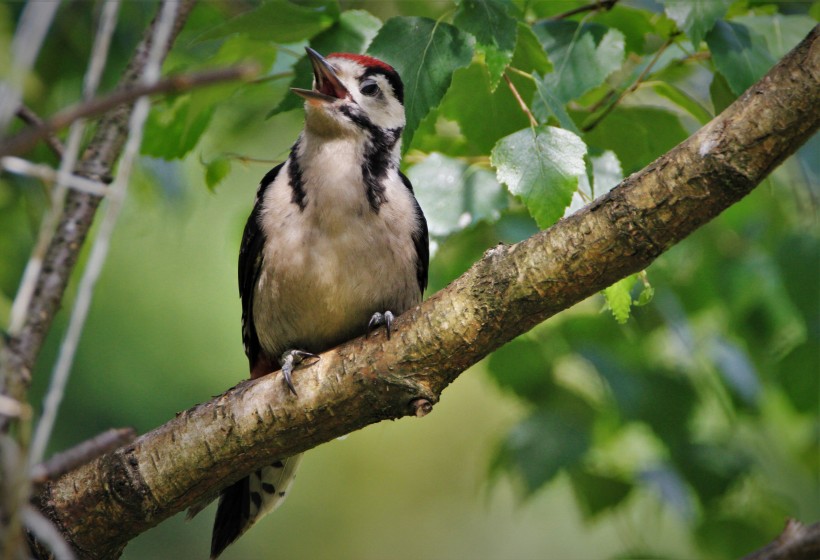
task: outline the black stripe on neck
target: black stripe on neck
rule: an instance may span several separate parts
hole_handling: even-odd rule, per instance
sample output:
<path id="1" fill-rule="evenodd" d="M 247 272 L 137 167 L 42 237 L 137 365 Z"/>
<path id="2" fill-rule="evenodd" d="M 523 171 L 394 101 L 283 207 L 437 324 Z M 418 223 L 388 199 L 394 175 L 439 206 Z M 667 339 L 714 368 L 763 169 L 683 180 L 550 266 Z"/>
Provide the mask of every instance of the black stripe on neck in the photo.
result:
<path id="1" fill-rule="evenodd" d="M 299 163 L 298 154 L 298 149 L 300 144 L 301 138 L 294 143 L 291 149 L 288 166 L 288 173 L 290 178 L 290 182 L 292 190 L 291 202 L 297 205 L 300 209 L 303 212 L 307 205 L 306 194 L 304 187 L 304 181 L 302 175 L 302 169 Z"/>
<path id="2" fill-rule="evenodd" d="M 366 195 L 371 208 L 378 213 L 381 205 L 387 201 L 383 180 L 391 168 L 397 167 L 392 158 L 392 151 L 401 137 L 403 128 L 384 129 L 377 126 L 365 115 L 344 105 L 340 110 L 355 124 L 367 132 L 369 137 L 364 152 L 364 159 L 362 163 L 362 174 L 366 189 Z"/>

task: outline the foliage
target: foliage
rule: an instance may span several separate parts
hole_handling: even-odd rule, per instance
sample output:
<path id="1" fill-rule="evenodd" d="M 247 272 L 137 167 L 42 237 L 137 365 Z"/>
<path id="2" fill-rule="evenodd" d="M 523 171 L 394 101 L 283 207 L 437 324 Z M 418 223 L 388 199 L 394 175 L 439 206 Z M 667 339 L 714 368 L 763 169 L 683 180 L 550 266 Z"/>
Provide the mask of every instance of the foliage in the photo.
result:
<path id="1" fill-rule="evenodd" d="M 462 272 L 493 243 L 518 241 L 611 189 L 623 176 L 647 165 L 727 106 L 816 24 L 806 5 L 710 0 L 618 3 L 610 11 L 596 5 L 569 18 L 556 16 L 585 2 L 531 2 L 504 0 L 462 0 L 444 8 L 417 3 L 392 8 L 365 3 L 346 10 L 333 0 L 301 2 L 202 3 L 168 59 L 167 72 L 254 60 L 265 70 L 263 78 L 252 84 L 221 86 L 157 101 L 147 128 L 143 155 L 170 160 L 186 158 L 200 162 L 201 183 L 219 194 L 240 166 L 259 158 L 279 158 L 293 137 L 269 139 L 261 129 L 297 119 L 301 103 L 285 86 L 309 87 L 312 72 L 302 49 L 366 52 L 392 63 L 405 81 L 407 124 L 404 136 L 405 166 L 428 218 L 435 248 L 430 287 L 437 290 Z M 498 350 L 485 364 L 491 379 L 520 402 L 526 413 L 497 444 L 491 471 L 518 479 L 526 496 L 560 480 L 568 481 L 584 519 L 594 524 L 613 512 L 629 512 L 640 495 L 652 495 L 683 520 L 703 557 L 737 557 L 776 535 L 785 515 L 819 517 L 820 489 L 808 473 L 818 471 L 820 292 L 816 280 L 820 244 L 813 215 L 818 197 L 817 139 L 775 173 L 766 186 L 649 267 Z M 32 216 L 42 212 L 44 199 L 27 181 L 0 178 L 0 311 L 6 311 L 32 244 Z M 28 95 L 37 109 L 48 114 L 77 93 L 83 69 L 43 63 Z M 119 38 L 126 43 L 144 24 L 151 11 L 126 2 L 129 19 Z M 629 554 L 681 556 L 674 549 L 630 543 Z M 67 60 L 83 59 L 89 45 L 77 43 Z M 145 177 L 169 170 L 145 163 Z M 0 20 L 13 20 L 13 11 L 0 5 Z M 794 472 L 796 482 L 773 481 Z"/>

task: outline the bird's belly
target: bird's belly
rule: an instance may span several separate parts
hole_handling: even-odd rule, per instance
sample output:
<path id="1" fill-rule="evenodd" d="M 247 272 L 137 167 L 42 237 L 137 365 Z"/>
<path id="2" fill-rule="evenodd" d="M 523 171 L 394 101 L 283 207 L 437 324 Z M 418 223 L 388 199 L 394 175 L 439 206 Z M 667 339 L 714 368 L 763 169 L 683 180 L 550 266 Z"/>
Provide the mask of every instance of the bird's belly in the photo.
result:
<path id="1" fill-rule="evenodd" d="M 353 219 L 342 231 L 327 232 L 319 228 L 300 228 L 304 235 L 293 232 L 282 235 L 275 251 L 267 255 L 258 287 L 254 307 L 254 319 L 261 346 L 268 355 L 275 358 L 286 350 L 295 348 L 318 353 L 364 333 L 373 313 L 389 310 L 398 315 L 420 301 L 420 292 L 416 278 L 414 256 L 410 251 L 411 243 L 402 243 L 385 227 L 380 227 L 379 223 L 361 223 Z"/>

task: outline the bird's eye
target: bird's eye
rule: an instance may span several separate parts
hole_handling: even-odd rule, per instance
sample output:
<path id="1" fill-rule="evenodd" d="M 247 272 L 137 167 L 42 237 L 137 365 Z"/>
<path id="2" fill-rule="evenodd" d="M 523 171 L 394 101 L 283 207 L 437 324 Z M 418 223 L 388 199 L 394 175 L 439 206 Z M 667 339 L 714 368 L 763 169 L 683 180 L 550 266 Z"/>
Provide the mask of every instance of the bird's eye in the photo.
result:
<path id="1" fill-rule="evenodd" d="M 376 96 L 379 92 L 379 87 L 377 83 L 373 80 L 366 80 L 362 85 L 360 89 L 361 93 L 367 96 Z"/>

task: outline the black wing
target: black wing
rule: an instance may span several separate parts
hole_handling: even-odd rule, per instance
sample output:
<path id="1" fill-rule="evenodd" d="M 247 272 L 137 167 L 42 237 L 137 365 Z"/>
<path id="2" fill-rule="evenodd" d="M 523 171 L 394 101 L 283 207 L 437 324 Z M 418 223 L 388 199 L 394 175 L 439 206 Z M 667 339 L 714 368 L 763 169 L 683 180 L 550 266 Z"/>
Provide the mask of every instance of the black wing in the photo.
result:
<path id="1" fill-rule="evenodd" d="M 246 223 L 240 248 L 238 266 L 238 273 L 239 291 L 242 304 L 242 335 L 245 352 L 249 360 L 251 369 L 256 364 L 260 350 L 260 345 L 253 319 L 253 298 L 262 263 L 265 240 L 265 235 L 261 228 L 259 220 L 265 191 L 273 183 L 284 163 L 277 166 L 267 173 L 261 182 L 257 193 L 254 207 Z"/>
<path id="2" fill-rule="evenodd" d="M 215 559 L 249 527 L 248 522 L 250 518 L 250 477 L 244 477 L 221 492 L 212 533 L 211 554 L 211 559 Z"/>
<path id="3" fill-rule="evenodd" d="M 412 238 L 415 248 L 417 256 L 416 268 L 419 287 L 422 295 L 428 283 L 429 257 L 429 237 L 426 219 L 418 202 L 413 195 L 414 208 L 419 226 L 418 230 L 413 234 Z M 414 195 L 413 187 L 409 180 L 403 173 L 399 172 L 401 178 L 406 188 Z"/>

